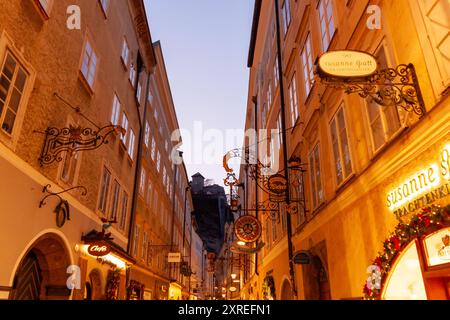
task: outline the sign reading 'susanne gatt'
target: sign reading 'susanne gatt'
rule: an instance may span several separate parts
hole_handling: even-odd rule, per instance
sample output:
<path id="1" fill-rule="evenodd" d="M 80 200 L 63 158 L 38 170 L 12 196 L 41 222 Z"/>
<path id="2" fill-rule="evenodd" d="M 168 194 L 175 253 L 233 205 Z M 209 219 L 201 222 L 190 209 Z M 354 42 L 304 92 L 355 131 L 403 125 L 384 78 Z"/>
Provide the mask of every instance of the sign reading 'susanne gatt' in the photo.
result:
<path id="1" fill-rule="evenodd" d="M 318 69 L 320 77 L 350 78 L 362 78 L 372 76 L 377 70 L 377 62 L 375 57 L 368 53 L 358 51 L 346 50 L 340 50 L 336 51 L 330 51 L 325 53 L 319 58 L 318 65 Z"/>

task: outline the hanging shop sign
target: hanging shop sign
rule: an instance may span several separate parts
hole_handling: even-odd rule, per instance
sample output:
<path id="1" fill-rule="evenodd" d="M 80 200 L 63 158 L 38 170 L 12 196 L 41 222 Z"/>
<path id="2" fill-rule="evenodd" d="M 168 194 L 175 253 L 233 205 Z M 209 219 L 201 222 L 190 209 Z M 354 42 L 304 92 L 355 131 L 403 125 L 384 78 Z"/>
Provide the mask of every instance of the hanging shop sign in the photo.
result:
<path id="1" fill-rule="evenodd" d="M 318 64 L 319 74 L 326 77 L 345 78 L 362 78 L 372 76 L 377 70 L 377 62 L 375 57 L 368 53 L 350 50 L 340 50 L 338 51 L 332 51 L 324 53 L 319 59 Z"/>
<path id="2" fill-rule="evenodd" d="M 295 253 L 293 257 L 293 261 L 295 264 L 306 265 L 311 263 L 311 256 L 309 252 L 307 251 L 300 251 L 296 253 Z"/>
<path id="3" fill-rule="evenodd" d="M 177 252 L 173 253 L 168 253 L 168 262 L 171 263 L 177 263 L 181 262 L 181 254 L 180 252 Z"/>
<path id="4" fill-rule="evenodd" d="M 97 241 L 99 242 L 94 242 L 90 244 L 87 250 L 89 254 L 96 257 L 100 257 L 108 255 L 111 251 L 111 247 L 109 245 L 102 241 Z"/>
<path id="5" fill-rule="evenodd" d="M 386 198 L 386 205 L 394 214 L 399 219 L 418 210 L 423 207 L 428 206 L 450 195 L 450 145 L 447 145 L 440 153 L 438 162 L 432 164 L 417 172 L 388 192 Z"/>
<path id="6" fill-rule="evenodd" d="M 262 230 L 261 224 L 256 217 L 249 215 L 244 215 L 238 219 L 235 223 L 235 233 L 238 239 L 247 243 L 251 243 L 256 241 L 260 238 Z"/>
<path id="7" fill-rule="evenodd" d="M 267 185 L 269 192 L 269 198 L 271 202 L 284 202 L 286 199 L 286 192 L 288 187 L 287 184 L 287 180 L 284 176 L 280 174 L 276 174 L 269 177 L 267 184 Z"/>

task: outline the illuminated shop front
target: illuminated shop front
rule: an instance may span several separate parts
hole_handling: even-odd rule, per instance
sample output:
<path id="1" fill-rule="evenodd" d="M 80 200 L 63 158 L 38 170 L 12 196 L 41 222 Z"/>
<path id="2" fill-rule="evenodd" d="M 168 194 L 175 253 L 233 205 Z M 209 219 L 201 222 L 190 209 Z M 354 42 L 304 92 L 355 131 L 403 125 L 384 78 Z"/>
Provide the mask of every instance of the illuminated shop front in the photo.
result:
<path id="1" fill-rule="evenodd" d="M 175 282 L 171 282 L 169 288 L 169 300 L 182 300 L 182 287 L 178 284 Z"/>
<path id="2" fill-rule="evenodd" d="M 394 230 L 383 243 L 383 251 L 378 254 L 371 267 L 372 274 L 364 288 L 365 297 L 369 299 L 404 300 L 450 300 L 450 164 L 450 145 L 446 144 L 441 150 L 437 161 L 427 165 L 388 192 L 386 204 L 399 221 Z M 432 161 L 432 157 L 427 157 Z"/>

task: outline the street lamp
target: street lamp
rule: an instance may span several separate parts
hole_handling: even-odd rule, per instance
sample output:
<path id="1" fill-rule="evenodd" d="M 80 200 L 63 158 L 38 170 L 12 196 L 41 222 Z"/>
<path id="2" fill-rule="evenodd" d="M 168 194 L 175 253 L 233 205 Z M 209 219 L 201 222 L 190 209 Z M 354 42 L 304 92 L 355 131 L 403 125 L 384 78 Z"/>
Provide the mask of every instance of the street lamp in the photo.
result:
<path id="1" fill-rule="evenodd" d="M 244 246 L 247 244 L 243 241 L 239 241 L 236 243 L 240 246 Z"/>
<path id="2" fill-rule="evenodd" d="M 234 272 L 232 275 L 231 273 L 231 277 L 234 281 L 235 280 L 237 276 Z"/>

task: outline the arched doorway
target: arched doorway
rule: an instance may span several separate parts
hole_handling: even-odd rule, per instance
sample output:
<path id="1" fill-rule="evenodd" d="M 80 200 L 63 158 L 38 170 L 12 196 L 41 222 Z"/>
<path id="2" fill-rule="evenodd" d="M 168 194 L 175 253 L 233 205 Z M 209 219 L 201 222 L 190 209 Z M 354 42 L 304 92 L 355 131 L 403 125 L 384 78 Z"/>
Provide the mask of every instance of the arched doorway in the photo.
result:
<path id="1" fill-rule="evenodd" d="M 25 255 L 18 267 L 14 277 L 13 289 L 10 294 L 10 299 L 19 300 L 48 300 L 52 299 L 65 300 L 70 299 L 71 290 L 67 288 L 66 282 L 69 276 L 66 272 L 67 268 L 70 264 L 70 259 L 63 240 L 55 234 L 48 233 L 38 238 Z"/>
<path id="2" fill-rule="evenodd" d="M 305 292 L 305 300 L 331 300 L 331 293 L 329 280 L 327 271 L 325 269 L 321 259 L 318 256 L 314 255 L 311 258 L 311 263 L 303 266 L 304 270 Z"/>
<path id="3" fill-rule="evenodd" d="M 86 287 L 90 292 L 90 296 L 86 297 L 87 300 L 100 300 L 104 299 L 104 297 L 102 287 L 101 274 L 99 270 L 95 269 L 90 272 L 88 279 L 88 282 L 86 283 Z"/>
<path id="4" fill-rule="evenodd" d="M 283 282 L 281 289 L 281 300 L 294 300 L 292 296 L 292 289 L 289 280 L 285 279 Z"/>

